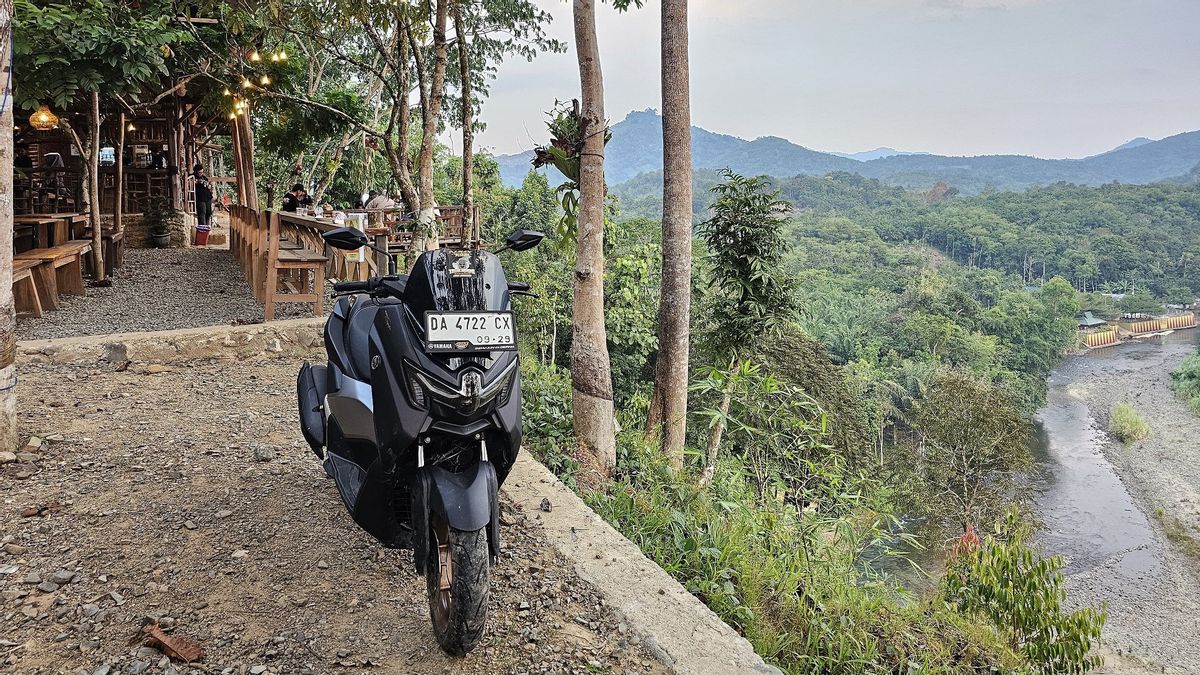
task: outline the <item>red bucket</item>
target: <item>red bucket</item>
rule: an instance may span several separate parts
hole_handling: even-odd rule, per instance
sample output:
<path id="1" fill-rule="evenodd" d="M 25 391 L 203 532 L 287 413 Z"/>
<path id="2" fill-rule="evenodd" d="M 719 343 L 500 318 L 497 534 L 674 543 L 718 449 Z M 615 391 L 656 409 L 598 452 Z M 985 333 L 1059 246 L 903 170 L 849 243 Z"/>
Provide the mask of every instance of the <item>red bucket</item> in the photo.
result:
<path id="1" fill-rule="evenodd" d="M 197 246 L 206 246 L 207 244 L 210 229 L 204 229 L 198 228 L 195 230 L 194 243 Z"/>

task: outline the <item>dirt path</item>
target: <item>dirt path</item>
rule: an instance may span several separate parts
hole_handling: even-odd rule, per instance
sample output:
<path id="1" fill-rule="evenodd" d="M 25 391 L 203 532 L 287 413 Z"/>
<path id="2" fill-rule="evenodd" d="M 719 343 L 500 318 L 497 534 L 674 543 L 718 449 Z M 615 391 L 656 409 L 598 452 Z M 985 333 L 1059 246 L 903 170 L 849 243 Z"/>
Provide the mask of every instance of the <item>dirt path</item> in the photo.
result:
<path id="1" fill-rule="evenodd" d="M 410 554 L 383 550 L 351 523 L 330 483 L 297 433 L 291 385 L 298 364 L 286 360 L 141 368 L 23 365 L 20 374 L 20 416 L 24 428 L 49 441 L 0 467 L 0 673 L 362 673 L 499 672 L 526 673 L 664 672 L 662 667 L 628 633 L 589 585 L 577 578 L 542 538 L 537 514 L 510 504 L 503 534 L 507 548 L 493 577 L 492 616 L 486 640 L 466 659 L 447 658 L 436 647 L 428 623 L 423 580 L 413 574 Z M 201 643 L 208 652 L 202 668 L 172 663 L 158 651 L 129 642 L 147 616 Z M 22 511 L 47 506 L 44 515 L 22 516 Z"/>
<path id="2" fill-rule="evenodd" d="M 1137 672 L 1200 673 L 1200 629 L 1195 618 L 1200 615 L 1200 557 L 1181 543 L 1180 534 L 1192 538 L 1200 547 L 1200 445 L 1195 434 L 1200 422 L 1169 389 L 1169 371 L 1196 349 L 1190 335 L 1173 337 L 1167 344 L 1130 345 L 1100 352 L 1071 361 L 1072 395 L 1086 402 L 1100 429 L 1107 429 L 1109 413 L 1115 404 L 1128 400 L 1149 423 L 1151 438 L 1127 445 L 1106 437 L 1103 451 L 1154 530 L 1154 540 L 1145 554 L 1151 557 L 1140 578 L 1117 588 L 1103 582 L 1106 570 L 1071 577 L 1072 593 L 1109 603 L 1109 619 L 1104 636 L 1111 650 L 1132 657 L 1146 668 Z M 1178 522 L 1170 537 L 1164 524 Z M 1136 672 L 1117 667 L 1112 672 Z"/>

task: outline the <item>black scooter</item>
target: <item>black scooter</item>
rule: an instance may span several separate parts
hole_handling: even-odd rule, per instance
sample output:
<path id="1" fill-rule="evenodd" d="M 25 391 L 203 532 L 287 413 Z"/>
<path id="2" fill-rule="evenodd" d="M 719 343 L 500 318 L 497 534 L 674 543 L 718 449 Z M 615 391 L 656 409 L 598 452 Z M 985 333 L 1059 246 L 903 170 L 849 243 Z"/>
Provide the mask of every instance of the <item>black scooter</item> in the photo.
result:
<path id="1" fill-rule="evenodd" d="M 303 364 L 297 382 L 301 431 L 334 482 L 356 523 L 388 548 L 412 548 L 417 572 L 425 576 L 434 633 L 443 651 L 463 656 L 478 644 L 486 624 L 489 589 L 489 567 L 500 551 L 498 490 L 514 464 L 522 438 L 521 389 L 511 297 L 517 294 L 531 295 L 528 284 L 508 281 L 496 254 L 477 249 L 465 251 L 435 250 L 422 253 L 409 275 L 398 275 L 389 255 L 389 275 L 333 285 L 338 298 L 324 331 L 328 365 Z M 374 248 L 359 229 L 338 228 L 322 235 L 330 246 L 345 250 Z M 502 250 L 529 250 L 541 242 L 544 234 L 520 229 L 508 237 Z"/>

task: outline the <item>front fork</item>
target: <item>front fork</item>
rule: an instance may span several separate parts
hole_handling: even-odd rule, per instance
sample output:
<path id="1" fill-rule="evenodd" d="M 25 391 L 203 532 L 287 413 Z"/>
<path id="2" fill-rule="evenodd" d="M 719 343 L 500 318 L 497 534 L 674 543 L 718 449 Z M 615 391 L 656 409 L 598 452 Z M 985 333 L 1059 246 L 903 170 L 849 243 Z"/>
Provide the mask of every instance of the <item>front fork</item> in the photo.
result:
<path id="1" fill-rule="evenodd" d="M 418 444 L 418 467 L 413 479 L 412 496 L 412 516 L 414 559 L 417 573 L 426 574 L 432 540 L 433 514 L 437 515 L 439 523 L 456 530 L 468 532 L 487 528 L 489 552 L 494 561 L 500 552 L 498 479 L 493 465 L 487 459 L 485 442 L 481 440 L 481 460 L 462 473 L 452 473 L 435 465 L 424 465 L 424 444 Z"/>

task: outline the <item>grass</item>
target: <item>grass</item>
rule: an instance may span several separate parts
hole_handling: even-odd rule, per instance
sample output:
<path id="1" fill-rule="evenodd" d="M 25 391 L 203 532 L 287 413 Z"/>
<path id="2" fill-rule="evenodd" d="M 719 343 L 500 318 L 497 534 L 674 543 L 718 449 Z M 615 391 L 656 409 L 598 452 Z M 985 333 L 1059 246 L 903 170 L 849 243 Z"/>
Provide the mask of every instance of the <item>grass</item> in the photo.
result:
<path id="1" fill-rule="evenodd" d="M 1116 405 L 1111 412 L 1109 423 L 1109 430 L 1116 438 L 1126 443 L 1142 440 L 1150 436 L 1150 428 L 1146 422 L 1130 403 L 1123 402 Z"/>
<path id="2" fill-rule="evenodd" d="M 1200 561 L 1200 539 L 1182 522 L 1177 518 L 1167 515 L 1163 508 L 1156 508 L 1155 514 L 1163 528 L 1167 538 L 1175 544 L 1187 555 Z"/>
<path id="3" fill-rule="evenodd" d="M 723 460 L 707 490 L 671 470 L 661 456 L 623 434 L 620 479 L 603 489 L 585 495 L 590 506 L 752 643 L 759 654 L 788 673 L 961 673 L 1022 671 L 1027 665 L 990 623 L 955 611 L 940 599 L 908 599 L 886 581 L 864 575 L 857 554 L 871 534 L 875 517 L 866 503 L 840 515 L 824 513 L 838 497 L 829 494 L 819 509 L 804 512 L 774 500 L 760 501 L 735 462 Z"/>

